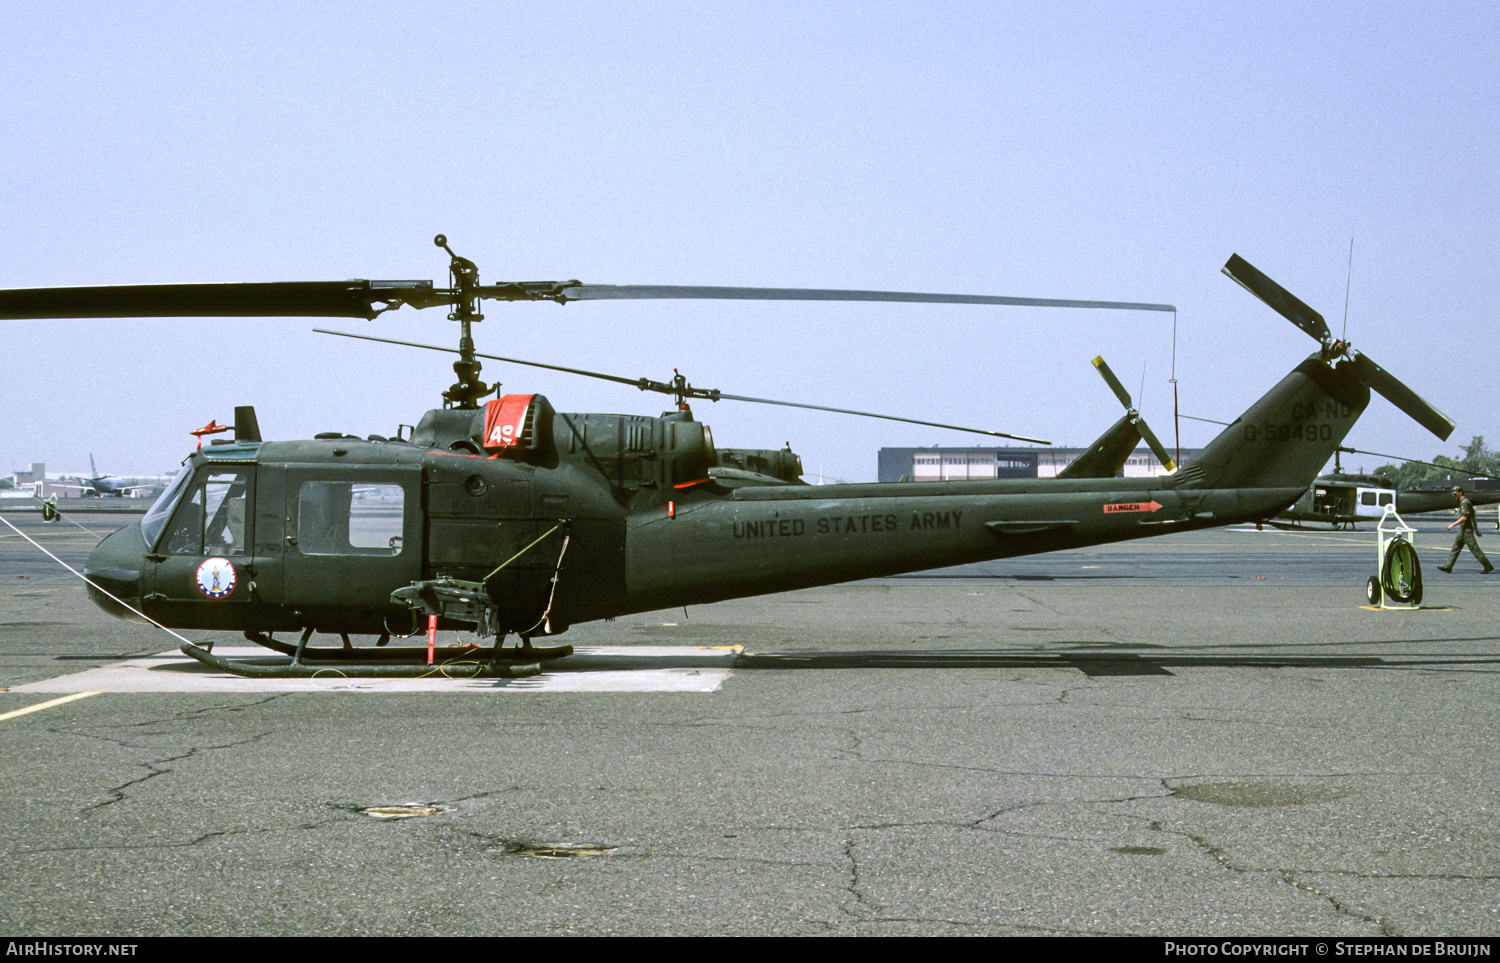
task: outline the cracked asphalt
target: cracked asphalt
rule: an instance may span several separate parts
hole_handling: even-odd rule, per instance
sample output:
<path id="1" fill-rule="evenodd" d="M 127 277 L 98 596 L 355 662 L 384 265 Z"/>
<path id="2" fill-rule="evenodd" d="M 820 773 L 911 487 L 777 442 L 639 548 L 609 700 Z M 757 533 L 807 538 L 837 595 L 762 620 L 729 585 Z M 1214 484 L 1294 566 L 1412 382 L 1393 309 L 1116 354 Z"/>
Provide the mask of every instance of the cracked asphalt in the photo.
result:
<path id="1" fill-rule="evenodd" d="M 0 930 L 25 935 L 809 934 L 1491 936 L 1500 935 L 1499 577 L 1482 577 L 1467 557 L 1453 577 L 1434 572 L 1449 544 L 1438 520 L 1421 526 L 1428 609 L 1381 613 L 1361 607 L 1374 556 L 1371 533 L 1209 532 L 668 612 L 575 628 L 567 640 L 585 645 L 743 644 L 747 651 L 714 693 L 105 693 L 0 721 Z M 161 634 L 98 614 L 66 573 L 14 537 L 0 538 L 0 687 L 8 688 L 171 648 Z M 93 539 L 36 524 L 53 550 L 77 559 Z M 377 820 L 360 809 L 408 804 L 437 807 L 434 815 Z M 524 856 L 526 846 L 586 846 L 600 855 Z M 52 697 L 0 691 L 0 714 Z"/>

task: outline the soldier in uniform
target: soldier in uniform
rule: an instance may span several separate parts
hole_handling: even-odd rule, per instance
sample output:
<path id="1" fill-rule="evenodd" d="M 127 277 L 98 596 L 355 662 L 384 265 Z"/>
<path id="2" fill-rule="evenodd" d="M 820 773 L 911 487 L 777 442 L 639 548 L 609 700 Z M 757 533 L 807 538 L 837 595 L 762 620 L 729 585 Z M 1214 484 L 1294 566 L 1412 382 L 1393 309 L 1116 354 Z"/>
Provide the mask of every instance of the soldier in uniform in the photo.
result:
<path id="1" fill-rule="evenodd" d="M 1440 571 L 1450 574 L 1462 550 L 1466 546 L 1481 563 L 1484 567 L 1484 573 L 1493 572 L 1494 568 L 1478 545 L 1477 538 L 1477 525 L 1474 506 L 1471 500 L 1467 498 L 1462 488 L 1454 487 L 1453 493 L 1458 502 L 1458 517 L 1447 529 L 1459 528 L 1445 566 L 1439 566 Z"/>

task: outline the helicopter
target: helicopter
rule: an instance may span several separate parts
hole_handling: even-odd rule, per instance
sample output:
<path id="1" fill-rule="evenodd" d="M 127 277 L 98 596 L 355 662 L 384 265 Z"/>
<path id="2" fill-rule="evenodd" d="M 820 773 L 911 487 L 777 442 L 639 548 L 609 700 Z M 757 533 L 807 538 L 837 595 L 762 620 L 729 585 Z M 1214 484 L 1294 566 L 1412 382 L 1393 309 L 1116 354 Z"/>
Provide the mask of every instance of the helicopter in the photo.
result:
<path id="1" fill-rule="evenodd" d="M 1387 506 L 1393 506 L 1399 516 L 1454 510 L 1455 502 L 1451 488 L 1398 491 L 1393 480 L 1385 475 L 1343 472 L 1339 456 L 1345 452 L 1355 453 L 1359 450 L 1341 447 L 1335 451 L 1335 469 L 1333 473 L 1318 476 L 1313 485 L 1291 507 L 1265 522 L 1275 527 L 1286 529 L 1300 528 L 1308 524 L 1327 524 L 1334 530 L 1356 530 L 1359 522 L 1378 522 L 1384 515 Z M 1500 492 L 1476 492 L 1466 493 L 1475 506 L 1500 503 Z"/>
<path id="2" fill-rule="evenodd" d="M 91 600 L 112 616 L 169 627 L 238 631 L 278 656 L 229 660 L 188 641 L 182 651 L 216 669 L 252 676 L 310 676 L 334 667 L 346 675 L 418 675 L 432 672 L 431 637 L 437 629 L 467 630 L 494 643 L 472 647 L 441 671 L 453 676 L 510 675 L 571 653 L 571 646 L 541 644 L 576 625 L 636 613 L 1271 518 L 1301 497 L 1377 392 L 1443 439 L 1454 422 L 1345 341 L 1336 341 L 1316 313 L 1235 254 L 1223 271 L 1321 343 L 1303 360 L 1186 464 L 1159 478 L 1118 478 L 1115 458 L 1147 433 L 1121 387 L 1127 414 L 1082 456 L 1077 472 L 1049 479 L 808 485 L 792 449 L 720 449 L 689 403 L 722 399 L 822 408 L 694 388 L 680 372 L 665 383 L 478 353 L 471 336 L 482 299 L 571 301 L 660 298 L 889 301 L 1168 310 L 1170 305 L 844 290 L 592 285 L 576 281 L 479 284 L 477 267 L 437 239 L 450 259 L 447 289 L 422 280 L 130 286 L 0 290 L 0 318 L 164 316 L 311 316 L 372 318 L 397 308 L 445 306 L 460 325 L 459 347 L 409 346 L 454 353 L 456 381 L 408 433 L 392 438 L 331 433 L 300 441 L 264 441 L 253 407 L 235 408 L 234 436 L 197 450 L 144 517 L 100 541 L 84 569 Z M 504 394 L 478 380 L 482 358 L 535 365 L 671 395 L 677 407 L 657 416 L 560 412 L 540 394 Z M 391 638 L 416 635 L 427 624 L 429 648 L 387 645 Z M 309 644 L 317 633 L 340 636 L 340 646 Z M 350 635 L 375 636 L 375 644 L 353 645 Z M 275 633 L 301 633 L 295 645 Z"/>

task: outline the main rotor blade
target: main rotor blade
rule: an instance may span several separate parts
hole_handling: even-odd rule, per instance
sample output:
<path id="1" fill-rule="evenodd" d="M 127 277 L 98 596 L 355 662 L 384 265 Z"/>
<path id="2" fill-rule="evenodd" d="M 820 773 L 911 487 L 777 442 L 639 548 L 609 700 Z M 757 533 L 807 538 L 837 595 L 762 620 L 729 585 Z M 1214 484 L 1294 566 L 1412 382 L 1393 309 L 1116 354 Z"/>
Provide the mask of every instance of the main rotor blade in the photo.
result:
<path id="1" fill-rule="evenodd" d="M 726 400 L 794 407 L 887 420 L 1023 441 L 1041 445 L 1051 445 L 1049 441 L 995 431 L 832 407 L 727 394 L 714 389 L 702 389 L 684 386 L 686 394 L 690 397 L 714 401 Z M 633 379 L 580 369 L 476 352 L 476 357 L 564 372 L 608 381 L 666 394 L 675 394 L 677 389 L 673 385 L 645 378 Z M 458 354 L 457 349 L 322 329 L 313 329 L 319 333 Z"/>
<path id="2" fill-rule="evenodd" d="M 1350 358 L 1362 380 L 1413 419 L 1443 440 L 1447 440 L 1455 426 L 1453 421 L 1368 357 L 1358 352 L 1353 352 Z"/>
<path id="3" fill-rule="evenodd" d="M 1221 271 L 1297 326 L 1322 343 L 1330 344 L 1333 340 L 1330 330 L 1321 315 L 1238 255 L 1233 254 Z"/>
<path id="4" fill-rule="evenodd" d="M 432 281 L 355 281 L 204 284 L 128 285 L 0 290 L 0 319 L 232 316 L 353 317 L 370 319 L 386 310 L 405 305 L 421 308 L 457 303 L 467 295 L 458 290 L 434 288 Z M 1176 311 L 1173 305 L 1126 302 L 1049 299 L 977 295 L 823 289 L 643 285 L 599 285 L 565 282 L 512 282 L 472 287 L 469 296 L 508 301 L 550 301 L 684 299 L 943 303 L 1159 311 Z"/>
<path id="5" fill-rule="evenodd" d="M 995 431 L 965 427 L 895 416 L 824 406 L 735 395 L 714 391 L 713 400 L 732 400 L 755 403 L 803 408 L 900 422 L 1023 441 L 1041 445 L 1051 445 L 1050 441 L 1038 439 Z"/>
<path id="6" fill-rule="evenodd" d="M 1100 374 L 1127 410 L 1134 410 L 1134 406 L 1128 393 L 1101 356 L 1094 358 L 1093 363 Z"/>
<path id="7" fill-rule="evenodd" d="M 586 370 L 475 352 L 477 357 L 574 374 L 627 385 L 649 391 L 652 384 L 658 384 L 647 379 L 634 379 Z M 353 333 L 314 328 L 314 332 L 357 339 L 410 347 L 414 347 L 456 354 L 462 353 L 457 349 L 416 343 Z M 663 385 L 663 389 L 670 387 Z"/>
<path id="8" fill-rule="evenodd" d="M 539 296 L 563 302 L 578 300 L 702 299 L 739 300 L 840 301 L 976 304 L 1175 312 L 1174 305 L 1125 302 L 1047 299 L 981 295 L 826 289 L 659 285 L 600 285 L 569 282 L 558 286 L 556 294 Z M 481 291 L 482 297 L 506 297 L 499 294 L 489 294 L 486 289 Z M 512 299 L 531 299 L 537 295 L 519 294 Z M 507 289 L 526 285 L 506 285 Z"/>
<path id="9" fill-rule="evenodd" d="M 1418 464 L 1451 472 L 1457 472 L 1479 478 L 1491 478 L 1496 477 L 1490 473 L 1465 469 L 1452 465 L 1443 465 L 1386 453 L 1380 453 L 1341 446 L 1339 450 L 1348 453 L 1362 453 L 1395 460 L 1402 462 Z"/>
<path id="10" fill-rule="evenodd" d="M 261 316 L 374 318 L 380 311 L 401 303 L 430 304 L 434 295 L 432 281 L 372 281 L 359 279 L 346 281 L 98 286 L 0 290 L 0 319 L 112 318 L 137 317 L 250 317 Z"/>

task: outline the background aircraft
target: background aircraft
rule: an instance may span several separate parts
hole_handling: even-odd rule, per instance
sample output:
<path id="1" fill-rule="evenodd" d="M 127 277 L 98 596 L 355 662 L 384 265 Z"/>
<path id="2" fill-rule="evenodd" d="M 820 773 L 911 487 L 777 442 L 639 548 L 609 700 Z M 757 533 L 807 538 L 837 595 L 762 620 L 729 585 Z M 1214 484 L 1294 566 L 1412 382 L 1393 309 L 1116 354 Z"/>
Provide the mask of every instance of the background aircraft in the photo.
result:
<path id="1" fill-rule="evenodd" d="M 94 455 L 90 452 L 90 465 L 92 476 L 84 480 L 92 490 L 92 496 L 97 497 L 105 496 L 116 497 L 124 497 L 130 487 L 125 479 L 112 475 L 100 475 L 97 470 Z"/>

